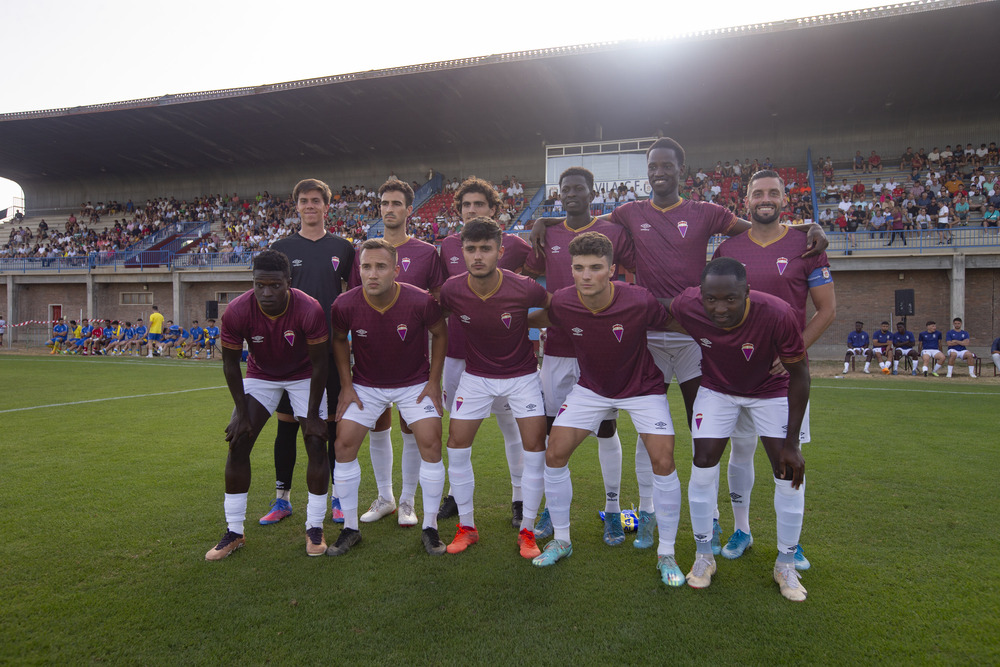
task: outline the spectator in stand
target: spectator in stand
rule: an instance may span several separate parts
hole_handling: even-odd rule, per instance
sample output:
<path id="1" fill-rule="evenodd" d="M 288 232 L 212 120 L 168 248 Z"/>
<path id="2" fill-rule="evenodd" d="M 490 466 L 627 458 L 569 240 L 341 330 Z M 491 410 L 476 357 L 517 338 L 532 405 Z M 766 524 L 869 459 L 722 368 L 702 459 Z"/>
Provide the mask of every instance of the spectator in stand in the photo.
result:
<path id="1" fill-rule="evenodd" d="M 907 228 L 907 220 L 905 216 L 904 211 L 901 207 L 896 206 L 892 206 L 890 213 L 889 224 L 891 232 L 887 246 L 891 246 L 894 240 L 898 237 L 904 246 L 908 245 L 903 231 Z"/>
<path id="2" fill-rule="evenodd" d="M 952 166 L 954 162 L 954 154 L 952 150 L 950 145 L 947 145 L 945 149 L 941 152 L 940 157 L 941 162 L 942 166 L 947 167 Z"/>
<path id="3" fill-rule="evenodd" d="M 842 196 L 850 197 L 853 193 L 852 188 L 848 183 L 845 177 L 839 187 L 839 191 Z"/>
<path id="4" fill-rule="evenodd" d="M 882 159 L 873 149 L 866 163 L 866 172 L 871 173 L 875 171 L 882 172 Z"/>
<path id="5" fill-rule="evenodd" d="M 998 225 L 1000 222 L 1000 210 L 991 204 L 988 205 L 983 217 L 982 224 L 984 231 L 989 231 L 989 229 L 993 229 L 995 233 L 1000 229 Z"/>
<path id="6" fill-rule="evenodd" d="M 912 147 L 908 147 L 900 159 L 900 164 L 899 171 L 905 171 L 911 169 L 915 155 L 913 151 Z"/>
<path id="7" fill-rule="evenodd" d="M 852 193 L 855 195 L 865 195 L 866 191 L 866 187 L 862 181 L 858 179 L 855 184 L 852 188 Z"/>
<path id="8" fill-rule="evenodd" d="M 866 169 L 867 164 L 865 159 L 862 155 L 860 150 L 857 150 L 852 161 L 852 169 L 854 173 L 863 173 Z"/>
<path id="9" fill-rule="evenodd" d="M 936 229 L 938 230 L 939 244 L 952 244 L 950 209 L 944 202 L 937 206 L 937 212 L 931 216 L 936 218 Z M 937 205 L 932 202 L 932 206 Z"/>
<path id="10" fill-rule="evenodd" d="M 877 177 L 871 188 L 873 196 L 880 196 L 884 190 L 889 190 L 891 193 L 891 189 L 885 188 L 885 185 L 881 182 L 881 178 Z"/>
<path id="11" fill-rule="evenodd" d="M 885 238 L 885 234 L 887 226 L 887 217 L 880 206 L 876 204 L 872 211 L 868 224 L 871 234 L 871 238 L 875 238 L 876 233 L 879 234 L 879 238 Z"/>
<path id="12" fill-rule="evenodd" d="M 836 230 L 834 224 L 834 216 L 831 209 L 827 208 L 823 208 L 819 214 L 818 223 L 825 228 L 829 229 L 831 232 Z"/>
<path id="13" fill-rule="evenodd" d="M 958 174 L 954 172 L 943 185 L 946 191 L 952 196 L 964 190 L 964 184 Z"/>
<path id="14" fill-rule="evenodd" d="M 927 161 L 929 165 L 932 169 L 939 167 L 941 162 L 941 158 L 939 149 L 935 146 L 932 150 L 927 156 Z"/>
<path id="15" fill-rule="evenodd" d="M 962 195 L 958 195 L 953 203 L 953 207 L 957 224 L 964 226 L 968 219 L 970 209 L 970 205 L 968 199 Z"/>
<path id="16" fill-rule="evenodd" d="M 857 248 L 856 232 L 865 227 L 867 219 L 866 213 L 864 209 L 851 206 L 847 212 L 847 225 L 846 229 L 847 233 L 847 245 L 848 249 L 845 254 L 852 255 L 852 248 Z"/>
<path id="17" fill-rule="evenodd" d="M 970 211 L 984 212 L 987 204 L 987 199 L 982 190 L 977 186 L 972 192 L 968 198 L 967 205 Z"/>

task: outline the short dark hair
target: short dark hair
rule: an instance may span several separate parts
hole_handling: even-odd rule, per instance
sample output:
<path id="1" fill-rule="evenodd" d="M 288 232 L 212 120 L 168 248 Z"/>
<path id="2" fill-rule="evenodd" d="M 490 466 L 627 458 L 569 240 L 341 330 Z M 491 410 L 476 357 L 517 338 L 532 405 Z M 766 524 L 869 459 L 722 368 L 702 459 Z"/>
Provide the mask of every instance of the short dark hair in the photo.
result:
<path id="1" fill-rule="evenodd" d="M 598 256 L 606 259 L 609 266 L 613 263 L 613 245 L 609 238 L 603 234 L 598 232 L 586 232 L 573 238 L 569 245 L 569 251 L 571 256 L 576 256 L 589 255 Z"/>
<path id="2" fill-rule="evenodd" d="M 896 324 L 897 328 L 899 326 L 905 327 L 906 326 L 904 322 L 900 321 L 901 322 L 897 322 Z"/>
<path id="3" fill-rule="evenodd" d="M 881 324 L 888 325 L 891 323 L 887 321 L 882 321 Z"/>
<path id="4" fill-rule="evenodd" d="M 331 189 L 325 182 L 312 178 L 299 181 L 295 186 L 293 190 L 292 197 L 294 201 L 298 200 L 300 194 L 304 192 L 315 191 L 319 191 L 323 198 L 325 204 L 329 205 L 332 195 Z"/>
<path id="5" fill-rule="evenodd" d="M 268 271 L 281 272 L 289 279 L 291 275 L 290 266 L 287 256 L 278 251 L 270 249 L 265 249 L 258 254 L 253 260 L 252 265 L 252 271 Z"/>
<path id="6" fill-rule="evenodd" d="M 486 199 L 488 206 L 498 213 L 502 202 L 498 193 L 494 187 L 486 180 L 475 177 L 471 177 L 463 181 L 454 196 L 453 205 L 457 212 L 461 213 L 461 205 L 463 197 L 470 193 L 478 193 L 483 194 Z"/>
<path id="7" fill-rule="evenodd" d="M 953 319 L 953 323 L 956 322 L 962 322 L 962 318 L 956 317 Z"/>
<path id="8" fill-rule="evenodd" d="M 390 243 L 383 238 L 371 238 L 373 239 L 368 239 L 361 244 L 358 251 L 359 260 L 360 262 L 360 254 L 366 250 L 374 250 L 381 249 L 387 251 L 395 264 L 397 256 L 397 249 Z"/>
<path id="9" fill-rule="evenodd" d="M 925 326 L 928 326 L 932 324 L 936 324 L 936 322 L 932 320 L 930 320 L 926 322 Z"/>
<path id="10" fill-rule="evenodd" d="M 490 218 L 484 216 L 480 216 L 466 223 L 461 232 L 460 237 L 462 242 L 469 241 L 477 242 L 493 240 L 497 242 L 498 246 L 502 245 L 502 231 L 498 224 Z"/>
<path id="11" fill-rule="evenodd" d="M 395 191 L 403 194 L 405 199 L 406 206 L 412 206 L 414 199 L 414 193 L 412 188 L 408 183 L 394 179 L 385 182 L 378 190 L 378 194 L 380 199 L 385 192 Z"/>
<path id="12" fill-rule="evenodd" d="M 747 282 L 746 268 L 742 263 L 735 259 L 728 257 L 720 257 L 713 260 L 707 264 L 701 275 L 701 282 L 704 282 L 707 276 L 711 275 L 726 276 L 732 276 L 736 278 L 738 282 L 743 283 Z"/>
<path id="13" fill-rule="evenodd" d="M 863 324 L 861 325 L 865 324 L 861 321 L 856 321 L 855 324 Z"/>
<path id="14" fill-rule="evenodd" d="M 594 174 L 589 170 L 583 167 L 575 166 L 577 167 L 570 167 L 562 172 L 559 178 L 559 183 L 560 187 L 564 179 L 569 176 L 583 176 L 592 192 L 594 189 Z"/>
<path id="15" fill-rule="evenodd" d="M 675 140 L 668 137 L 663 137 L 658 139 L 647 149 L 646 153 L 647 161 L 652 150 L 660 148 L 670 149 L 674 151 L 679 160 L 679 166 L 685 164 L 685 160 L 686 158 L 684 148 Z"/>
<path id="16" fill-rule="evenodd" d="M 764 178 L 777 178 L 781 184 L 782 188 L 784 188 L 785 182 L 776 171 L 769 169 L 763 169 L 756 172 L 751 176 L 747 188 L 748 193 L 752 185 L 755 181 Z"/>

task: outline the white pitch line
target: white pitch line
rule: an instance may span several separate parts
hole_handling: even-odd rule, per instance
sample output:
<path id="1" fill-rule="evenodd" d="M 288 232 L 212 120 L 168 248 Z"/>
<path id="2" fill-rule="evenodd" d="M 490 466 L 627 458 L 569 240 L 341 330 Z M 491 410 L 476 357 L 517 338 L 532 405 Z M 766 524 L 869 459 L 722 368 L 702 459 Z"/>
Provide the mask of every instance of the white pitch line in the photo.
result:
<path id="1" fill-rule="evenodd" d="M 62 403 L 33 406 L 10 409 L 0 410 L 1 414 L 47 408 L 60 407 L 82 404 L 118 400 L 123 400 L 139 398 L 161 396 L 193 392 L 207 390 L 213 390 L 226 388 L 226 384 L 221 386 L 207 387 L 166 392 L 127 396 L 112 397 Z"/>
<path id="2" fill-rule="evenodd" d="M 826 389 L 841 389 L 897 392 L 920 393 L 930 393 L 956 395 L 964 395 L 985 396 L 1000 397 L 1000 393 L 992 392 L 978 392 L 956 391 L 934 390 L 907 389 L 899 388 L 864 387 L 840 385 L 818 385 L 814 383 L 811 387 Z"/>

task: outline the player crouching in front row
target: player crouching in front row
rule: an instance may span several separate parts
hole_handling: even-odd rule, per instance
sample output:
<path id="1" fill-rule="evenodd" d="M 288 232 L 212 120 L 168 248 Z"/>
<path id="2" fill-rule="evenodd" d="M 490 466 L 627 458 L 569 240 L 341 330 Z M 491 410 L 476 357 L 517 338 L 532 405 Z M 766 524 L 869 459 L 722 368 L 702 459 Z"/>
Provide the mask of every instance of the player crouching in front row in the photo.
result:
<path id="1" fill-rule="evenodd" d="M 674 433 L 662 375 L 646 346 L 646 329 L 663 328 L 670 318 L 662 305 L 643 287 L 611 281 L 616 272 L 611 241 L 601 233 L 588 232 L 575 237 L 569 244 L 574 285 L 556 291 L 547 310 L 533 313 L 529 320 L 532 326 L 555 325 L 574 333 L 571 337 L 581 373 L 555 419 L 546 451 L 545 492 L 555 537 L 532 563 L 544 568 L 572 554 L 569 515 L 573 489 L 567 462 L 574 451 L 604 420 L 616 418 L 618 409 L 627 409 L 648 450 L 653 469 L 653 502 L 659 535 L 657 567 L 663 582 L 669 586 L 683 586 L 685 577 L 675 562 L 674 545 L 679 521 L 681 490 L 673 459 Z"/>
<path id="2" fill-rule="evenodd" d="M 421 457 L 419 475 L 424 511 L 422 543 L 430 555 L 444 555 L 446 548 L 437 531 L 437 511 L 443 491 L 445 470 L 441 455 L 442 430 L 441 379 L 447 346 L 447 331 L 441 307 L 427 291 L 396 281 L 399 271 L 396 248 L 383 239 L 369 239 L 360 246 L 359 265 L 361 285 L 338 296 L 332 306 L 333 353 L 342 386 L 335 416 L 338 424 L 335 446 L 336 463 L 334 470 L 335 489 L 344 517 L 344 526 L 337 540 L 326 552 L 330 556 L 343 555 L 360 542 L 358 500 L 361 472 L 357 457 L 365 437 L 381 415 L 395 403 L 402 417 L 414 434 Z M 348 333 L 352 334 L 355 363 L 352 374 Z M 428 333 L 432 335 L 431 354 L 428 359 Z"/>
<path id="3" fill-rule="evenodd" d="M 221 560 L 245 544 L 244 526 L 251 475 L 250 453 L 260 432 L 277 406 L 283 391 L 287 391 L 295 414 L 301 424 L 308 456 L 307 484 L 309 491 L 306 526 L 306 551 L 309 556 L 319 556 L 326 552 L 322 526 L 326 510 L 329 466 L 325 443 L 327 435 L 325 390 L 328 367 L 328 334 L 325 312 L 315 299 L 290 286 L 290 265 L 284 254 L 265 249 L 253 261 L 253 288 L 230 303 L 223 316 L 222 354 L 224 375 L 235 405 L 232 417 L 225 431 L 229 447 L 225 476 L 226 491 L 224 505 L 228 529 L 218 544 L 206 553 L 205 560 Z M 241 359 L 244 340 L 249 350 L 246 379 L 242 378 Z"/>

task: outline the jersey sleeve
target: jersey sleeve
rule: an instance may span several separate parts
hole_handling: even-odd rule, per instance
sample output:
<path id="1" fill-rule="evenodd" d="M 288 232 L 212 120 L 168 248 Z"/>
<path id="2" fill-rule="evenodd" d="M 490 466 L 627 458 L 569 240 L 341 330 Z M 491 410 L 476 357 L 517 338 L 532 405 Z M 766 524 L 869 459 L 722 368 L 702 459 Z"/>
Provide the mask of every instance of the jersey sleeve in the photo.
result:
<path id="1" fill-rule="evenodd" d="M 505 251 L 504 259 L 510 271 L 516 271 L 522 267 L 530 257 L 534 256 L 532 249 L 530 244 L 518 235 L 511 234 L 512 241 L 510 246 Z"/>
<path id="2" fill-rule="evenodd" d="M 347 320 L 345 310 L 346 292 L 337 297 L 331 307 L 331 323 L 333 328 L 337 330 L 345 333 L 350 331 L 350 324 Z"/>
<path id="3" fill-rule="evenodd" d="M 315 299 L 309 298 L 306 302 L 306 312 L 303 317 L 303 326 L 306 336 L 306 342 L 310 345 L 321 344 L 326 343 L 329 339 L 329 331 L 327 325 L 325 314 L 322 307 Z"/>
<path id="4" fill-rule="evenodd" d="M 547 290 L 539 283 L 530 279 L 526 279 L 528 287 L 529 307 L 536 308 L 540 308 L 544 307 L 548 294 Z"/>
<path id="5" fill-rule="evenodd" d="M 614 259 L 619 268 L 623 267 L 634 272 L 636 268 L 636 253 L 634 244 L 630 232 L 623 226 L 613 243 L 614 247 Z"/>
<path id="6" fill-rule="evenodd" d="M 434 248 L 430 257 L 430 264 L 428 272 L 428 289 L 440 288 L 448 278 L 447 270 L 446 270 L 442 256 Z"/>
<path id="7" fill-rule="evenodd" d="M 428 293 L 424 306 L 423 315 L 424 323 L 428 328 L 438 323 L 443 318 L 443 310 L 440 304 Z"/>
<path id="8" fill-rule="evenodd" d="M 564 312 L 563 298 L 560 293 L 553 294 L 553 296 L 548 309 L 548 317 L 550 322 L 557 327 L 562 327 L 563 323 L 561 317 Z"/>
<path id="9" fill-rule="evenodd" d="M 359 254 L 355 254 L 352 262 L 352 266 L 348 282 L 348 288 L 352 289 L 359 286 L 361 284 L 359 260 Z"/>
<path id="10" fill-rule="evenodd" d="M 778 356 L 781 361 L 794 363 L 803 360 L 807 354 L 799 325 L 791 308 L 787 307 L 779 311 L 778 318 L 776 323 L 775 338 L 778 342 Z"/>
<path id="11" fill-rule="evenodd" d="M 524 265 L 531 273 L 539 275 L 545 275 L 546 269 L 546 256 L 545 252 L 538 254 L 531 252 L 528 255 Z"/>
<path id="12" fill-rule="evenodd" d="M 662 329 L 671 321 L 671 316 L 663 305 L 654 297 L 652 293 L 643 288 L 646 308 L 646 324 L 649 329 Z"/>
<path id="13" fill-rule="evenodd" d="M 244 332 L 238 326 L 238 313 L 233 312 L 234 309 L 231 306 L 226 309 L 221 318 L 222 328 L 221 343 L 224 348 L 239 350 L 243 349 Z"/>
<path id="14" fill-rule="evenodd" d="M 728 235 L 732 229 L 736 224 L 738 219 L 736 215 L 726 208 L 714 203 L 704 204 L 712 207 L 712 214 L 710 218 L 711 224 L 711 228 L 714 234 L 721 234 Z"/>

